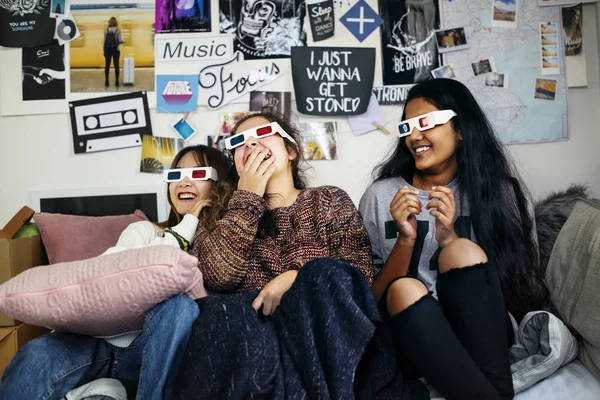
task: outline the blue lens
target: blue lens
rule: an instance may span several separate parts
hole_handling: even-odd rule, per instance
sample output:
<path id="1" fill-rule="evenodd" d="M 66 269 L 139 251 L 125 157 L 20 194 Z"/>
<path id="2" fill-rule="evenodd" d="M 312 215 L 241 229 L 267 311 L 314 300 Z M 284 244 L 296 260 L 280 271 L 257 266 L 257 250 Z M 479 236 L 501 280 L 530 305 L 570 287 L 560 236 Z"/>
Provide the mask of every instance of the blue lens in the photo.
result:
<path id="1" fill-rule="evenodd" d="M 170 180 L 179 180 L 181 177 L 181 171 L 172 171 L 167 174 L 167 179 Z"/>
<path id="2" fill-rule="evenodd" d="M 400 135 L 401 134 L 405 134 L 410 132 L 410 130 L 409 123 L 407 122 L 403 123 L 401 123 L 398 127 Z"/>
<path id="3" fill-rule="evenodd" d="M 232 146 L 233 147 L 238 145 L 244 143 L 245 140 L 244 135 L 240 135 L 242 134 L 231 137 L 230 142 L 230 146 Z"/>

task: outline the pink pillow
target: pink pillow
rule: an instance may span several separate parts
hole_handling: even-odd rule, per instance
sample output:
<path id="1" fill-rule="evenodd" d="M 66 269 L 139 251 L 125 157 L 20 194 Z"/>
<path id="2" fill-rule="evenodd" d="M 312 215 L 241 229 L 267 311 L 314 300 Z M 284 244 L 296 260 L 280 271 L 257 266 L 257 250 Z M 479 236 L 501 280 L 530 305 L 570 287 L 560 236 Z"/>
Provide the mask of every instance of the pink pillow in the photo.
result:
<path id="1" fill-rule="evenodd" d="M 97 256 L 116 244 L 122 231 L 131 223 L 148 219 L 141 210 L 136 210 L 133 214 L 113 216 L 93 217 L 46 213 L 36 213 L 33 218 L 40 230 L 42 241 L 46 250 L 50 264 L 87 259 Z"/>
<path id="2" fill-rule="evenodd" d="M 95 336 L 107 336 L 142 329 L 144 314 L 159 303 L 175 295 L 185 294 L 194 299 L 206 296 L 201 273 L 197 266 L 197 259 L 176 247 L 166 246 L 151 246 L 101 256 L 85 260 L 37 267 L 25 271 L 0 286 L 0 311 L 24 322 L 57 330 Z"/>

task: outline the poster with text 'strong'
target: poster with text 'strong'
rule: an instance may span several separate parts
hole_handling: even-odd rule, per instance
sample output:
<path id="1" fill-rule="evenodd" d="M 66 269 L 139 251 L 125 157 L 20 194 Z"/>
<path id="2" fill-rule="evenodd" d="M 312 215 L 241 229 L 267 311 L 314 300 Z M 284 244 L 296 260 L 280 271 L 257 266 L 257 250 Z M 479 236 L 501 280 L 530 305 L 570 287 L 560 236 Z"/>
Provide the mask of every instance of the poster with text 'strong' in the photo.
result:
<path id="1" fill-rule="evenodd" d="M 434 30 L 440 29 L 440 12 L 438 0 L 379 0 L 379 12 L 384 21 L 381 32 L 383 80 L 383 85 L 395 85 L 412 84 L 431 78 L 431 71 L 441 66 L 441 58 L 438 54 Z"/>

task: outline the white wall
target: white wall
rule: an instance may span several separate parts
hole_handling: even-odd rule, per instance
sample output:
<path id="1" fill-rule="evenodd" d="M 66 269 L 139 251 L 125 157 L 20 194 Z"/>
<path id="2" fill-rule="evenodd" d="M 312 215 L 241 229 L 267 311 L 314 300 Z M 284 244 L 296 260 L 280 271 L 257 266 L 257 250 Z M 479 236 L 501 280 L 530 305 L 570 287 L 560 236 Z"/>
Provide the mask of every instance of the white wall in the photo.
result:
<path id="1" fill-rule="evenodd" d="M 27 201 L 30 190 L 137 185 L 160 182 L 160 176 L 139 173 L 141 148 L 134 148 L 74 156 L 69 117 L 67 113 L 13 117 L 0 117 L 0 227 Z M 509 149 L 514 157 L 525 180 L 535 197 L 545 196 L 552 191 L 564 189 L 572 182 L 589 184 L 594 194 L 600 197 L 600 165 L 597 157 L 600 147 L 600 75 L 598 54 L 600 35 L 598 31 L 597 4 L 584 5 L 584 23 L 588 73 L 588 87 L 569 90 L 569 141 L 544 144 L 510 145 Z M 344 118 L 338 118 L 339 140 L 338 152 L 340 160 L 312 162 L 312 185 L 334 184 L 345 189 L 356 203 L 369 183 L 371 171 L 395 143 L 395 139 L 380 132 L 375 132 L 355 138 Z M 191 117 L 192 125 L 211 131 L 218 127 L 218 113 L 200 107 Z M 172 136 L 166 125 L 174 116 L 152 112 L 153 133 L 158 136 Z M 357 45 L 355 40 L 345 44 L 342 36 L 349 35 L 341 23 L 336 22 L 336 40 L 328 40 L 323 45 Z M 0 74 L 13 69 L 14 60 L 6 56 L 9 52 L 3 49 L 0 53 Z M 282 86 L 291 89 L 291 76 L 281 78 L 269 87 L 273 90 L 283 90 Z M 400 117 L 401 108 L 386 107 L 383 111 L 387 122 Z M 380 36 L 375 32 L 362 44 L 367 47 L 379 47 Z M 248 103 L 228 105 L 223 111 L 243 111 Z M 379 53 L 376 67 L 375 86 L 381 83 Z M 304 121 L 329 119 L 301 116 Z M 376 10 L 376 0 L 368 1 Z M 214 6 L 213 21 L 218 21 Z M 8 89 L 0 86 L 0 91 Z"/>

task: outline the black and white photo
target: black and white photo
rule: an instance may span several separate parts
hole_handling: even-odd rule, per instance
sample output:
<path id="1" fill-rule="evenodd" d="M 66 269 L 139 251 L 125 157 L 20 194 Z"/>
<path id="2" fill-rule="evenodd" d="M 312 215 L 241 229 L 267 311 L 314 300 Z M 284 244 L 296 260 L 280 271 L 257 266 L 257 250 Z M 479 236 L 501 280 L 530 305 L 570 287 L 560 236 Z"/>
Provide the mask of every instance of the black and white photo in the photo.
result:
<path id="1" fill-rule="evenodd" d="M 60 45 L 55 41 L 49 45 L 30 48 L 24 48 L 22 51 L 22 101 L 36 100 L 65 99 L 65 81 L 66 75 L 64 59 L 64 46 Z"/>
<path id="2" fill-rule="evenodd" d="M 453 67 L 450 65 L 446 65 L 431 71 L 433 78 L 455 78 L 456 76 Z"/>
<path id="3" fill-rule="evenodd" d="M 508 86 L 508 81 L 509 77 L 507 73 L 491 73 L 486 75 L 485 80 L 485 87 L 502 88 L 507 88 Z"/>
<path id="4" fill-rule="evenodd" d="M 490 58 L 488 59 L 480 60 L 476 62 L 471 63 L 471 68 L 474 76 L 484 75 L 496 71 L 495 65 L 493 60 L 494 59 Z"/>

